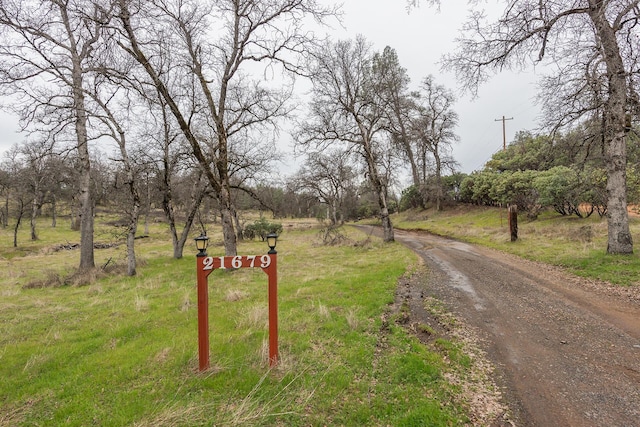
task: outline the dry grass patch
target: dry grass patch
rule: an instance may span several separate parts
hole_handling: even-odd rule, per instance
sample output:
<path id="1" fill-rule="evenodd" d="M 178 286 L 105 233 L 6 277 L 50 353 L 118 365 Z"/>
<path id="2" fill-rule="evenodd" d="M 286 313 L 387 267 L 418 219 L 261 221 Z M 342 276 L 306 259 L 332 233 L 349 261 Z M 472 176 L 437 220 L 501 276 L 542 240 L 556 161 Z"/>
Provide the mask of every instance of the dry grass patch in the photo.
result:
<path id="1" fill-rule="evenodd" d="M 94 284 L 90 285 L 87 291 L 87 295 L 92 296 L 101 295 L 105 293 L 103 286 L 99 283 Z"/>
<path id="2" fill-rule="evenodd" d="M 149 303 L 148 299 L 138 294 L 135 295 L 134 303 L 134 307 L 137 312 L 144 312 L 149 310 Z"/>
<path id="3" fill-rule="evenodd" d="M 172 349 L 171 347 L 165 347 L 159 351 L 154 357 L 153 359 L 155 363 L 160 364 L 165 363 L 168 359 Z"/>
<path id="4" fill-rule="evenodd" d="M 248 308 L 242 313 L 240 315 L 236 321 L 237 328 L 242 329 L 263 329 L 268 327 L 268 308 L 266 304 L 262 304 L 258 305 L 255 305 Z"/>
<path id="5" fill-rule="evenodd" d="M 225 301 L 232 302 L 243 300 L 249 296 L 249 293 L 238 289 L 228 289 L 225 296 Z"/>
<path id="6" fill-rule="evenodd" d="M 178 426 L 187 425 L 197 420 L 203 423 L 207 420 L 211 418 L 211 414 L 215 412 L 215 408 L 212 404 L 208 406 L 196 403 L 191 403 L 185 406 L 175 405 L 170 407 L 162 408 L 155 414 L 147 419 L 133 423 L 132 427 L 146 427 L 169 426 Z"/>
<path id="7" fill-rule="evenodd" d="M 357 313 L 357 308 L 350 308 L 346 314 L 345 316 L 347 323 L 352 330 L 356 330 L 358 329 L 360 324 L 359 319 L 359 317 Z"/>
<path id="8" fill-rule="evenodd" d="M 180 309 L 180 311 L 184 312 L 188 311 L 191 307 L 192 304 L 191 299 L 191 292 L 185 292 Z"/>
<path id="9" fill-rule="evenodd" d="M 152 278 L 148 278 L 146 279 L 136 287 L 146 290 L 154 290 L 159 288 L 163 286 L 163 279 L 156 277 Z"/>
<path id="10" fill-rule="evenodd" d="M 329 319 L 331 316 L 330 310 L 328 309 L 326 305 L 325 305 L 319 301 L 317 303 L 317 312 L 321 318 L 325 319 Z"/>
<path id="11" fill-rule="evenodd" d="M 25 289 L 36 289 L 52 287 L 59 287 L 63 285 L 64 281 L 56 271 L 51 270 L 47 270 L 44 274 L 45 277 L 41 279 L 37 279 L 29 282 L 22 286 Z"/>

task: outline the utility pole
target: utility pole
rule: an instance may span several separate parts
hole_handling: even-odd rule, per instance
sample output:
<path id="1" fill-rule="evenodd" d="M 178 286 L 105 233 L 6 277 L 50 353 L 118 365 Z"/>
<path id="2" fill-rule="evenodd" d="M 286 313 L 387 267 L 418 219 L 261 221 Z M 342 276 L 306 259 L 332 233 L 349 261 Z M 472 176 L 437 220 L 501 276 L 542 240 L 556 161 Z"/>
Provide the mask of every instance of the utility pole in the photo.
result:
<path id="1" fill-rule="evenodd" d="M 501 119 L 496 119 L 493 121 L 502 121 L 503 133 L 503 150 L 506 150 L 506 126 L 505 124 L 506 120 L 513 120 L 513 117 L 509 118 L 505 118 L 504 114 Z"/>

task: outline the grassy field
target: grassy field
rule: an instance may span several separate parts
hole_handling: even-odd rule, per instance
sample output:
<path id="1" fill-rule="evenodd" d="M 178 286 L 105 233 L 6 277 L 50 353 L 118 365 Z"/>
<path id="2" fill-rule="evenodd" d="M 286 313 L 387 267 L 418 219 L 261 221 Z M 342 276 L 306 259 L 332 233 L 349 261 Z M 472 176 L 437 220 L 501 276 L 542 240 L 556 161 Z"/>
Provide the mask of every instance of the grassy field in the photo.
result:
<path id="1" fill-rule="evenodd" d="M 399 277 L 417 268 L 415 255 L 399 244 L 386 244 L 353 230 L 347 230 L 349 241 L 341 246 L 320 246 L 315 223 L 287 225 L 279 243 L 280 364 L 271 371 L 267 362 L 267 332 L 266 275 L 259 270 L 215 271 L 210 276 L 211 371 L 197 373 L 197 318 L 195 284 L 195 248 L 186 247 L 184 259 L 173 260 L 169 236 L 163 223 L 151 224 L 149 237 L 136 241 L 140 264 L 136 278 L 103 273 L 91 278 L 89 285 L 67 279 L 79 262 L 77 250 L 58 250 L 61 244 L 79 242 L 79 236 L 64 223 L 53 229 L 44 218 L 39 224 L 40 240 L 31 243 L 26 228 L 20 231 L 19 248 L 12 248 L 12 230 L 0 228 L 0 426 L 273 426 L 385 425 L 400 426 L 452 426 L 468 424 L 469 411 L 458 386 L 450 383 L 447 378 L 469 376 L 469 357 L 460 357 L 461 344 L 440 336 L 432 347 L 423 345 L 388 313 Z M 95 241 L 113 247 L 96 250 L 96 264 L 107 267 L 124 263 L 124 245 L 118 246 L 118 230 L 99 217 Z M 240 254 L 263 254 L 267 249 L 265 242 L 243 242 L 239 247 Z M 219 236 L 212 236 L 209 255 L 223 255 Z"/>
<path id="2" fill-rule="evenodd" d="M 469 205 L 462 205 L 439 212 L 433 211 L 408 211 L 394 217 L 394 226 L 407 229 L 420 229 L 491 247 L 529 259 L 560 266 L 580 276 L 607 281 L 618 285 L 631 286 L 640 284 L 640 259 L 639 255 L 615 256 L 606 254 L 607 240 L 607 221 L 594 214 L 589 218 L 582 218 L 561 216 L 554 212 L 545 212 L 535 221 L 528 221 L 525 215 L 519 215 L 518 223 L 519 237 L 516 242 L 510 242 L 506 208 L 481 207 Z M 640 220 L 635 214 L 630 217 L 630 226 L 635 244 L 640 244 Z"/>

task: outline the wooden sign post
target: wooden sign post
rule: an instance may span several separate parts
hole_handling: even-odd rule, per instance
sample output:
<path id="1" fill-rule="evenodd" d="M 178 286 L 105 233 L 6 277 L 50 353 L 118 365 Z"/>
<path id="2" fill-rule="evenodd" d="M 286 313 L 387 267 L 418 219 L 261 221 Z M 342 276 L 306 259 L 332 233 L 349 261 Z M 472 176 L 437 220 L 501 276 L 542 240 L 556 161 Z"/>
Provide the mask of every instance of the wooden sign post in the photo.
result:
<path id="1" fill-rule="evenodd" d="M 210 368 L 209 349 L 208 285 L 208 276 L 213 270 L 218 269 L 260 268 L 268 275 L 269 348 L 269 363 L 270 367 L 276 366 L 278 359 L 278 318 L 277 295 L 277 254 L 275 247 L 277 236 L 271 234 L 268 238 L 270 250 L 266 255 L 232 256 L 212 257 L 206 255 L 206 248 L 201 249 L 196 258 L 197 270 L 198 327 L 199 370 L 204 371 Z"/>
<path id="2" fill-rule="evenodd" d="M 514 242 L 518 239 L 518 235 L 517 212 L 517 205 L 508 205 L 508 221 L 510 232 L 510 237 L 512 242 Z"/>

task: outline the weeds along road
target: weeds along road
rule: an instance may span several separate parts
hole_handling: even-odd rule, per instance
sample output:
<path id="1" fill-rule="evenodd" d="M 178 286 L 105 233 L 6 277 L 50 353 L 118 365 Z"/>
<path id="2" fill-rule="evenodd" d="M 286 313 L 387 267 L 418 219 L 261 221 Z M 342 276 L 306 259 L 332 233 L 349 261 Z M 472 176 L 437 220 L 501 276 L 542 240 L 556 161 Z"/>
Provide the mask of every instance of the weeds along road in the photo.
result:
<path id="1" fill-rule="evenodd" d="M 430 269 L 428 283 L 421 283 L 423 294 L 437 298 L 457 317 L 477 331 L 484 349 L 496 368 L 497 379 L 517 426 L 587 426 L 640 427 L 640 289 L 621 289 L 569 275 L 557 268 L 524 260 L 504 253 L 439 237 L 422 232 L 397 231 L 396 239 L 418 253 Z"/>

